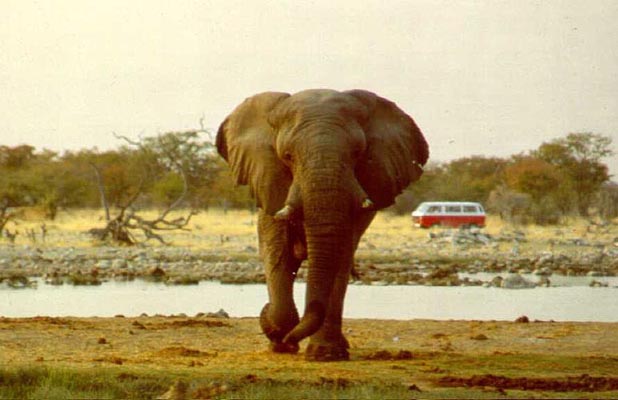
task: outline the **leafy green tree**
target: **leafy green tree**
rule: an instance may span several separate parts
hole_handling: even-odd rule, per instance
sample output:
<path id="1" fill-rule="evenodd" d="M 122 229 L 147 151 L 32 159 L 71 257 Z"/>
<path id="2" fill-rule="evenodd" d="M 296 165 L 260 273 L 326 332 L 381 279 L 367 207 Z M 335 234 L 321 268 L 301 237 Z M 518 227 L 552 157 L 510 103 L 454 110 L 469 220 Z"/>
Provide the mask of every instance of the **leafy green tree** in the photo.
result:
<path id="1" fill-rule="evenodd" d="M 199 207 L 201 199 L 202 188 L 211 186 L 217 173 L 222 167 L 219 162 L 214 147 L 209 141 L 200 139 L 199 131 L 170 132 L 152 137 L 144 138 L 138 142 L 118 135 L 129 144 L 129 148 L 136 151 L 135 158 L 144 180 L 144 192 L 156 191 L 155 199 L 168 201 L 172 193 L 166 194 L 161 191 L 166 187 L 172 191 L 177 191 L 180 183 L 187 189 L 186 200 L 192 207 Z M 156 190 L 154 185 L 162 179 L 167 181 L 157 184 Z"/>
<path id="2" fill-rule="evenodd" d="M 538 158 L 527 156 L 522 157 L 517 157 L 515 162 L 508 166 L 505 171 L 505 180 L 510 188 L 518 192 L 530 195 L 533 201 L 539 201 L 551 193 L 556 192 L 564 181 L 564 178 L 558 168 L 547 162 Z"/>
<path id="3" fill-rule="evenodd" d="M 524 223 L 529 221 L 530 217 L 529 213 L 532 203 L 529 195 L 512 190 L 507 185 L 503 184 L 496 187 L 490 194 L 487 203 L 487 208 L 490 212 L 498 214 L 502 219 L 517 223 Z"/>
<path id="4" fill-rule="evenodd" d="M 209 206 L 220 207 L 224 209 L 231 208 L 238 208 L 253 209 L 255 206 L 255 201 L 251 196 L 248 186 L 244 186 L 236 185 L 229 169 L 222 159 L 218 158 L 217 162 L 219 166 L 214 175 L 212 184 L 204 187 L 201 196 L 203 203 Z"/>
<path id="5" fill-rule="evenodd" d="M 36 200 L 33 190 L 33 185 L 30 178 L 29 170 L 32 161 L 35 157 L 34 147 L 27 145 L 22 145 L 13 147 L 5 146 L 0 146 L 0 204 L 7 208 L 12 207 L 18 207 L 28 205 L 33 205 Z"/>
<path id="6" fill-rule="evenodd" d="M 122 147 L 116 150 L 100 151 L 96 149 L 86 149 L 71 153 L 65 153 L 63 160 L 66 171 L 70 171 L 74 176 L 84 183 L 85 188 L 82 193 L 81 206 L 96 206 L 100 204 L 100 191 L 105 192 L 107 202 L 114 207 L 120 207 L 126 204 L 135 194 L 145 180 L 143 173 L 144 168 L 141 167 L 135 150 Z M 99 184 L 104 185 L 99 188 Z"/>
<path id="7" fill-rule="evenodd" d="M 452 200 L 486 202 L 491 191 L 501 182 L 504 169 L 507 163 L 507 160 L 495 157 L 473 156 L 455 160 L 449 163 L 445 168 L 446 180 L 449 189 L 446 195 Z"/>
<path id="8" fill-rule="evenodd" d="M 108 163 L 90 162 L 106 216 L 106 227 L 99 229 L 92 229 L 93 234 L 101 239 L 111 238 L 118 242 L 132 244 L 141 241 L 134 233 L 141 231 L 146 240 L 154 239 L 166 244 L 159 232 L 185 228 L 194 212 L 198 201 L 199 187 L 209 185 L 213 179 L 214 151 L 211 143 L 200 139 L 197 131 L 171 132 L 135 141 L 124 136 L 116 136 L 128 143 L 118 151 L 99 155 L 107 158 Z M 155 219 L 148 219 L 139 213 L 142 205 L 154 202 L 164 206 Z M 187 215 L 170 220 L 170 212 L 183 207 L 191 208 Z M 116 209 L 113 217 L 109 205 L 114 197 Z"/>
<path id="9" fill-rule="evenodd" d="M 577 207 L 580 214 L 586 216 L 597 192 L 599 191 L 604 183 L 608 182 L 610 177 L 607 165 L 603 163 L 601 159 L 615 154 L 611 148 L 612 141 L 610 137 L 592 133 L 570 133 L 566 137 L 553 140 L 543 144 L 532 154 L 558 168 L 569 181 L 577 202 Z"/>
<path id="10" fill-rule="evenodd" d="M 0 148 L 0 168 L 11 170 L 16 170 L 22 168 L 28 164 L 35 156 L 34 152 L 35 148 L 29 145 L 20 145 L 12 147 L 2 145 Z"/>
<path id="11" fill-rule="evenodd" d="M 508 161 L 504 159 L 495 157 L 472 156 L 454 160 L 446 163 L 430 163 L 426 165 L 421 179 L 410 186 L 397 199 L 392 211 L 402 214 L 408 212 L 424 201 L 474 201 L 485 203 L 493 189 L 502 182 L 504 170 Z"/>
<path id="12" fill-rule="evenodd" d="M 610 182 L 606 182 L 601 189 L 598 194 L 594 202 L 594 205 L 597 210 L 600 217 L 606 220 L 610 220 L 618 217 L 618 183 Z"/>
<path id="13" fill-rule="evenodd" d="M 179 174 L 172 172 L 168 172 L 155 182 L 151 190 L 151 195 L 154 202 L 158 204 L 163 204 L 167 206 L 171 205 L 177 199 L 182 195 L 184 188 L 183 178 Z"/>
<path id="14" fill-rule="evenodd" d="M 514 156 L 513 161 L 505 170 L 505 181 L 509 188 L 516 193 L 521 193 L 530 197 L 530 204 L 527 210 L 529 215 L 536 223 L 545 224 L 551 224 L 558 223 L 561 217 L 571 211 L 574 197 L 568 177 L 557 167 L 541 159 L 531 156 Z"/>

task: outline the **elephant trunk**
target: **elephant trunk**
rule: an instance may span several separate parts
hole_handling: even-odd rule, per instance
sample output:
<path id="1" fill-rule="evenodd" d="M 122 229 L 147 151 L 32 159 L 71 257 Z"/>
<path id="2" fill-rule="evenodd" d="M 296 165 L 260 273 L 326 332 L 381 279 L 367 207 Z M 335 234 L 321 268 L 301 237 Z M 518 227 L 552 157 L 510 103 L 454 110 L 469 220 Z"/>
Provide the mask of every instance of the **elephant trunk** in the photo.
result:
<path id="1" fill-rule="evenodd" d="M 325 319 L 334 282 L 340 268 L 345 268 L 351 265 L 351 258 L 353 254 L 351 218 L 356 193 L 350 187 L 345 172 L 338 161 L 333 161 L 334 167 L 324 166 L 325 162 L 321 160 L 321 169 L 312 169 L 302 181 L 301 192 L 303 201 L 304 219 L 309 266 L 304 314 L 298 325 L 292 329 L 284 339 L 285 343 L 297 343 L 304 338 L 313 334 L 319 330 Z"/>

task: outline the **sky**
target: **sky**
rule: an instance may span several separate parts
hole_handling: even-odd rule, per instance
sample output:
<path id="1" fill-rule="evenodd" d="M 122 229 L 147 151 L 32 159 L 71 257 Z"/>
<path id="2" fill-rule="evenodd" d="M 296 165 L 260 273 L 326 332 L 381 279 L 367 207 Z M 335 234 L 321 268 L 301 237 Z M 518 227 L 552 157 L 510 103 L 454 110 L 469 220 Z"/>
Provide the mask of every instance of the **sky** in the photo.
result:
<path id="1" fill-rule="evenodd" d="M 395 102 L 415 119 L 429 142 L 432 161 L 445 161 L 473 155 L 505 157 L 537 148 L 542 143 L 576 132 L 594 132 L 613 138 L 613 150 L 618 151 L 618 1 L 612 0 L 473 0 L 350 0 L 260 1 L 248 0 L 196 1 L 0 0 L 0 145 L 28 144 L 57 151 L 91 148 L 110 149 L 122 144 L 112 133 L 135 137 L 198 128 L 201 120 L 213 132 L 237 104 L 255 93 L 272 90 L 292 93 L 309 88 L 368 89 Z M 604 160 L 618 181 L 618 155 Z"/>

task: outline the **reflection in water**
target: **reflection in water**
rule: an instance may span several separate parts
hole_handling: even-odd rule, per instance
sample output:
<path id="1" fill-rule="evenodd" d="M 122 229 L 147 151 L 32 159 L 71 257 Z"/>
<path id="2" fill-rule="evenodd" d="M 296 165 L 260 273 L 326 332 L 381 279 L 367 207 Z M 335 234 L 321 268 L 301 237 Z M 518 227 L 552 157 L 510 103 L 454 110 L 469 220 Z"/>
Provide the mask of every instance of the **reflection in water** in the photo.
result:
<path id="1" fill-rule="evenodd" d="M 512 320 L 526 314 L 531 320 L 584 321 L 618 322 L 618 288 L 591 288 L 586 286 L 541 288 L 517 290 L 477 287 L 379 286 L 365 286 L 349 285 L 344 316 L 348 318 L 494 320 Z M 0 316 L 13 317 L 24 317 L 41 315 L 50 316 L 108 317 L 120 314 L 128 316 L 163 314 L 181 314 L 194 315 L 200 312 L 213 312 L 223 308 L 233 317 L 257 316 L 267 299 L 266 285 L 222 285 L 217 282 L 205 282 L 192 286 L 169 286 L 137 280 L 133 282 L 107 282 L 100 286 L 51 286 L 40 283 L 37 289 L 0 289 Z M 300 311 L 304 300 L 305 285 L 299 282 L 295 287 L 295 297 Z M 610 286 L 616 286 L 617 282 L 612 277 Z"/>

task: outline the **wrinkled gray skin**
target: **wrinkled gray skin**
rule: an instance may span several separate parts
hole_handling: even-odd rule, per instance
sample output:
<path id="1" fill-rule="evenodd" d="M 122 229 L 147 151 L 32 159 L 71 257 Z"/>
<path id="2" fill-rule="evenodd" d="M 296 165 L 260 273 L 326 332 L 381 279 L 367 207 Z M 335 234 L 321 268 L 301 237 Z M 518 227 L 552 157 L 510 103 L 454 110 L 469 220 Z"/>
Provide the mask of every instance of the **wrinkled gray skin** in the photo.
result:
<path id="1" fill-rule="evenodd" d="M 348 360 L 348 343 L 342 333 L 342 317 L 344 298 L 358 242 L 378 210 L 393 204 L 395 197 L 412 182 L 419 179 L 428 157 L 428 146 L 421 132 L 412 119 L 393 103 L 370 92 L 359 90 L 343 92 L 319 89 L 303 91 L 293 95 L 275 92 L 261 93 L 247 99 L 234 110 L 220 126 L 217 136 L 217 151 L 228 161 L 237 184 L 249 184 L 259 208 L 258 229 L 260 251 L 264 261 L 270 302 L 265 305 L 260 318 L 261 326 L 275 352 L 298 352 L 300 340 L 310 336 L 310 342 L 306 350 L 306 358 L 310 360 Z M 293 283 L 300 264 L 306 258 L 308 263 L 306 307 L 300 319 L 293 298 Z"/>

